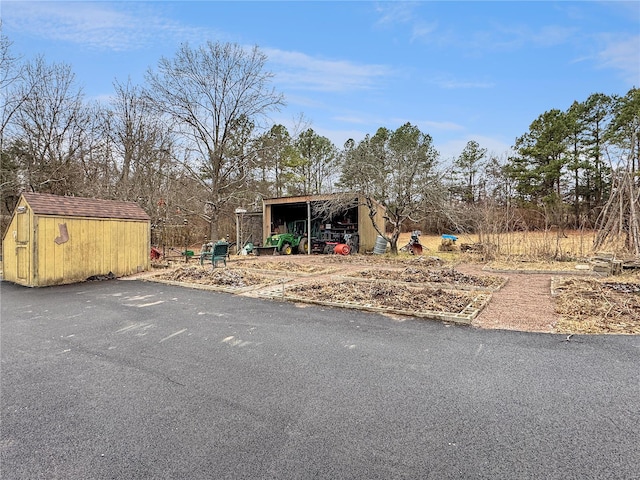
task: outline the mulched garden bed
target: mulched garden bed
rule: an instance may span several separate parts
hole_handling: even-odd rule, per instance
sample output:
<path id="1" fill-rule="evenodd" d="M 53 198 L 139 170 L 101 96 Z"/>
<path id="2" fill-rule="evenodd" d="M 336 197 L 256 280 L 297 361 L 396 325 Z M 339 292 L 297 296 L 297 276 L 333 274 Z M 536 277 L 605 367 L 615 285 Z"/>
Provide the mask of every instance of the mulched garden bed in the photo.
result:
<path id="1" fill-rule="evenodd" d="M 242 260 L 235 263 L 234 267 L 241 269 L 252 269 L 265 271 L 282 273 L 283 272 L 307 274 L 326 273 L 330 273 L 336 270 L 335 268 L 331 268 L 324 265 L 320 265 L 313 263 L 306 263 L 298 261 L 266 261 Z"/>
<path id="2" fill-rule="evenodd" d="M 554 292 L 556 299 L 556 311 L 563 317 L 556 325 L 556 330 L 560 333 L 599 333 L 640 334 L 640 283 L 609 281 L 601 281 L 594 279 L 581 279 L 572 278 L 555 281 Z"/>
<path id="3" fill-rule="evenodd" d="M 342 304 L 346 306 L 357 305 L 364 307 L 385 309 L 406 314 L 414 313 L 418 315 L 432 313 L 451 314 L 449 319 L 468 323 L 473 318 L 489 299 L 491 295 L 424 287 L 404 286 L 375 281 L 369 282 L 343 280 L 334 282 L 325 282 L 317 281 L 294 285 L 287 287 L 285 296 L 302 299 L 306 301 L 325 303 L 338 306 Z"/>
<path id="4" fill-rule="evenodd" d="M 500 288 L 507 281 L 504 277 L 485 275 L 480 276 L 476 275 L 465 274 L 451 268 L 445 268 L 431 269 L 412 266 L 408 266 L 401 270 L 383 270 L 385 269 L 366 270 L 352 274 L 356 277 L 390 280 L 400 282 L 445 284 L 447 285 L 496 289 Z"/>
<path id="5" fill-rule="evenodd" d="M 236 269 L 203 267 L 199 266 L 186 266 L 158 275 L 156 278 L 163 280 L 204 285 L 238 288 L 267 284 L 274 280 L 261 275 Z"/>

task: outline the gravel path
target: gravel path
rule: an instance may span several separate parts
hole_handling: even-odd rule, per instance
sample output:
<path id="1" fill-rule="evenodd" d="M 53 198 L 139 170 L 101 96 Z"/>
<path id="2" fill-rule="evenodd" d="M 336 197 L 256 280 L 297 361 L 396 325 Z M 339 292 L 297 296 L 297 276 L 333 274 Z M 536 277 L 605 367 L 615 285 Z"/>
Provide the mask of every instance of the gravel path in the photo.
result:
<path id="1" fill-rule="evenodd" d="M 489 303 L 473 321 L 472 325 L 481 328 L 514 330 L 536 332 L 552 332 L 554 324 L 560 318 L 555 312 L 554 305 L 551 295 L 551 279 L 553 274 L 538 273 L 532 274 L 510 273 L 496 273 L 483 270 L 479 267 L 471 265 L 458 265 L 457 269 L 464 273 L 480 275 L 487 274 L 503 276 L 509 279 L 506 285 L 497 292 L 493 293 Z"/>

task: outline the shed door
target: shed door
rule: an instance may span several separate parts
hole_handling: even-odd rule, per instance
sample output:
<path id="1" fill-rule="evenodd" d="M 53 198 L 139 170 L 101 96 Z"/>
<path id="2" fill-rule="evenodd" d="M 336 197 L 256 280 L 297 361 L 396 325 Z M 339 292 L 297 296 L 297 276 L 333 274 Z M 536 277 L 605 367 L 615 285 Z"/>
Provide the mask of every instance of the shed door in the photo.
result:
<path id="1" fill-rule="evenodd" d="M 16 248 L 17 265 L 17 273 L 16 271 L 17 278 L 25 280 L 28 278 L 29 266 L 29 242 L 30 238 L 29 217 L 26 211 L 24 212 L 19 212 L 17 216 Z"/>
<path id="2" fill-rule="evenodd" d="M 16 249 L 17 261 L 17 278 L 24 280 L 26 280 L 28 276 L 28 269 L 29 265 L 28 250 L 25 245 L 17 245 Z"/>

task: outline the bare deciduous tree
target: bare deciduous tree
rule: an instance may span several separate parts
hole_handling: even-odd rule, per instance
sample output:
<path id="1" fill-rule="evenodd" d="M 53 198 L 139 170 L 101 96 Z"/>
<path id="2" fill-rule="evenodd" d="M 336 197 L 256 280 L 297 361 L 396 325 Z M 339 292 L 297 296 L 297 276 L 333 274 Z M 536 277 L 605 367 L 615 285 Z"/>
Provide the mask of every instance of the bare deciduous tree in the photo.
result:
<path id="1" fill-rule="evenodd" d="M 20 94 L 24 100 L 15 113 L 16 137 L 21 140 L 16 144 L 26 185 L 32 190 L 60 194 L 76 194 L 83 181 L 79 157 L 86 153 L 83 149 L 88 143 L 86 126 L 90 123 L 92 118 L 89 109 L 85 106 L 81 89 L 75 86 L 75 76 L 67 64 L 47 64 L 43 57 L 39 57 L 25 65 L 24 76 Z"/>
<path id="2" fill-rule="evenodd" d="M 21 90 L 23 68 L 19 58 L 11 52 L 12 42 L 2 34 L 2 24 L 0 20 L 0 154 L 0 190 L 2 197 L 2 204 L 7 213 L 12 211 L 17 201 L 19 191 L 18 165 L 13 155 L 6 151 L 10 123 L 15 113 L 25 99 L 24 94 Z"/>
<path id="3" fill-rule="evenodd" d="M 192 48 L 184 43 L 172 59 L 161 58 L 156 71 L 148 70 L 149 97 L 174 128 L 182 136 L 183 160 L 185 166 L 206 192 L 206 197 L 199 200 L 209 206 L 207 211 L 201 210 L 210 222 L 211 239 L 218 238 L 218 222 L 221 209 L 226 206 L 242 186 L 248 162 L 251 157 L 246 150 L 239 148 L 239 135 L 245 135 L 241 140 L 246 140 L 246 127 L 255 125 L 271 111 L 283 105 L 283 97 L 268 85 L 273 75 L 265 70 L 266 56 L 255 47 L 247 50 L 236 44 L 210 42 L 198 48 Z"/>
<path id="4" fill-rule="evenodd" d="M 174 163 L 172 154 L 174 146 L 167 127 L 161 121 L 140 88 L 131 84 L 130 79 L 125 84 L 114 82 L 115 93 L 108 116 L 108 135 L 114 180 L 114 196 L 119 199 L 137 201 L 151 213 L 160 199 L 168 197 L 169 193 L 161 188 L 163 184 L 163 178 L 170 174 Z"/>
<path id="5" fill-rule="evenodd" d="M 18 59 L 11 51 L 12 42 L 1 33 L 2 25 L 0 21 L 0 97 L 2 100 L 0 104 L 0 151 L 4 145 L 3 138 L 8 124 L 16 111 L 24 100 L 24 95 L 19 95 L 19 91 L 17 88 L 22 78 L 23 68 Z"/>

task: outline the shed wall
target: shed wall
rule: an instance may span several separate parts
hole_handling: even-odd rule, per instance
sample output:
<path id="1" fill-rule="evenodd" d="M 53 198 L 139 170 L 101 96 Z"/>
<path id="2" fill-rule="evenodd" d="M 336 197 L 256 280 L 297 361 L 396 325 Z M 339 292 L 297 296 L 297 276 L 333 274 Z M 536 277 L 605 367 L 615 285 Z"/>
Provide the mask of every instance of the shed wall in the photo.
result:
<path id="1" fill-rule="evenodd" d="M 364 202 L 360 202 L 358 206 L 358 227 L 360 234 L 360 252 L 373 251 L 378 235 L 379 235 L 373 226 L 369 214 L 369 210 L 367 206 Z M 384 231 L 385 226 L 384 209 L 381 205 L 377 210 L 375 218 L 376 224 Z"/>
<path id="2" fill-rule="evenodd" d="M 42 286 L 83 281 L 92 276 L 112 273 L 116 276 L 122 276 L 150 269 L 149 247 L 150 243 L 149 222 L 115 219 L 94 219 L 48 216 L 34 216 L 37 240 L 34 246 L 34 286 Z M 56 243 L 56 238 L 63 240 L 65 225 L 68 236 L 68 241 Z"/>
<path id="3" fill-rule="evenodd" d="M 263 232 L 262 245 L 264 245 L 265 240 L 269 237 L 271 233 L 272 217 L 272 209 L 270 204 L 263 204 L 263 228 L 262 226 Z"/>

